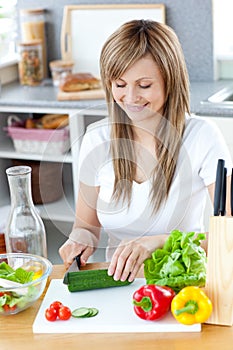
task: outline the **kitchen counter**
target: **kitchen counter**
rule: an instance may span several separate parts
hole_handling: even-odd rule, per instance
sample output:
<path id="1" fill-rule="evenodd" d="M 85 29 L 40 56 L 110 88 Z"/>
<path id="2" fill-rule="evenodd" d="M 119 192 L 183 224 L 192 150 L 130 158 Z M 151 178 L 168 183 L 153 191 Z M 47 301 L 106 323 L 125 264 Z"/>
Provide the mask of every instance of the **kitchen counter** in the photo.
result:
<path id="1" fill-rule="evenodd" d="M 16 108 L 16 109 L 32 107 L 46 110 L 53 109 L 51 110 L 61 109 L 65 111 L 75 110 L 74 111 L 90 108 L 95 109 L 106 110 L 105 100 L 91 100 L 69 101 L 58 101 L 57 99 L 58 87 L 54 87 L 51 80 L 46 80 L 39 86 L 22 86 L 16 82 L 4 85 L 1 92 L 0 99 L 0 111 L 7 111 Z"/>
<path id="2" fill-rule="evenodd" d="M 116 350 L 130 349 L 139 350 L 148 350 L 157 348 L 161 350 L 165 350 L 169 349 L 190 350 L 202 349 L 207 350 L 217 350 L 221 349 L 228 350 L 232 350 L 233 327 L 210 325 L 206 324 L 202 325 L 202 332 L 196 333 L 122 333 L 84 334 L 32 334 L 32 325 L 43 298 L 43 295 L 32 307 L 14 316 L 0 317 L 0 350 L 21 349 L 25 350 L 38 349 L 51 349 L 55 348 L 57 350 L 66 348 L 70 350 L 73 349 L 87 349 L 103 350 L 107 349 Z M 63 265 L 55 265 L 48 282 L 53 278 L 63 278 L 65 271 Z M 87 265 L 84 269 L 94 269 L 106 267 L 106 263 L 93 263 Z"/>
<path id="3" fill-rule="evenodd" d="M 20 86 L 18 82 L 11 83 L 3 86 L 0 97 L 0 112 L 9 111 L 9 109 L 17 111 L 21 108 L 30 107 L 49 110 L 49 109 L 76 110 L 90 109 L 95 110 L 106 110 L 106 106 L 104 100 L 61 101 L 57 101 L 57 96 L 58 88 L 54 87 L 51 80 L 45 80 L 41 86 L 34 87 L 24 86 Z M 199 115 L 214 116 L 233 117 L 233 109 L 227 109 L 217 108 L 212 105 L 204 105 L 200 103 L 214 93 L 225 87 L 233 84 L 233 80 L 220 80 L 222 81 L 200 82 L 191 82 L 190 86 L 191 96 L 191 112 Z"/>

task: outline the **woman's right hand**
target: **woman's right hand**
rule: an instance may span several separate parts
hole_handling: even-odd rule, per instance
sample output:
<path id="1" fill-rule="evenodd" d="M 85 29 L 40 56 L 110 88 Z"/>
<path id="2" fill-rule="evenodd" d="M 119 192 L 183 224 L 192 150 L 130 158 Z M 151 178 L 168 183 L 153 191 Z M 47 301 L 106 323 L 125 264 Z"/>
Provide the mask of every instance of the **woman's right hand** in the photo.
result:
<path id="1" fill-rule="evenodd" d="M 85 265 L 89 257 L 93 254 L 94 250 L 94 248 L 90 246 L 86 246 L 78 242 L 74 241 L 69 238 L 59 249 L 59 253 L 64 263 L 65 268 L 68 269 L 69 267 L 72 263 L 75 257 L 81 253 L 82 253 L 81 257 L 80 258 L 81 266 Z"/>

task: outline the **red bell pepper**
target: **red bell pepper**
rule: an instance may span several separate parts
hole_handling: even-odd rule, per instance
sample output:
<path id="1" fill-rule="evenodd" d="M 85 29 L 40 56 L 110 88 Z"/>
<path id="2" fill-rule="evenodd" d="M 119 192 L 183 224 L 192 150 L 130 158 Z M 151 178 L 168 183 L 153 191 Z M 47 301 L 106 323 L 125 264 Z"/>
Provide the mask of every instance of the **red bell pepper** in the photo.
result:
<path id="1" fill-rule="evenodd" d="M 169 311 L 173 297 L 175 296 L 175 292 L 170 288 L 165 286 L 153 285 L 145 285 L 134 292 L 133 297 L 134 310 L 137 316 L 143 319 L 148 320 L 156 320 L 162 318 Z"/>

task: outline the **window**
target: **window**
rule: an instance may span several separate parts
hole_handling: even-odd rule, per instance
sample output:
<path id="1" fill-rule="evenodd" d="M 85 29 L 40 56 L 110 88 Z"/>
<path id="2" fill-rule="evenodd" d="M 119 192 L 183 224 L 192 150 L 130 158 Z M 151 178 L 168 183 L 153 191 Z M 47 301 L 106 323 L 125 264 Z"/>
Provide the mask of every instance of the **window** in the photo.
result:
<path id="1" fill-rule="evenodd" d="M 16 6 L 17 0 L 0 0 L 0 62 L 6 62 L 12 59 L 15 55 L 15 45 L 17 33 L 16 9 Z"/>

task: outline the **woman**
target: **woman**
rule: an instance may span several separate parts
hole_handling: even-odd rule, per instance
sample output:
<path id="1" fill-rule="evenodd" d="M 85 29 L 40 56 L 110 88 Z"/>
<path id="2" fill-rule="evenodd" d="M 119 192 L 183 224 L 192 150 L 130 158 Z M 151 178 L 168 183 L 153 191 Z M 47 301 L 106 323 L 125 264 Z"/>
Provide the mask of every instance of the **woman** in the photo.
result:
<path id="1" fill-rule="evenodd" d="M 69 238 L 59 250 L 66 267 L 70 265 L 76 255 L 82 253 L 81 262 L 83 266 L 97 246 L 102 228 L 110 236 L 106 252 L 107 258 L 110 262 L 108 272 L 116 280 L 133 280 L 144 261 L 156 249 L 163 246 L 168 234 L 174 229 L 199 232 L 203 231 L 203 212 L 208 191 L 213 201 L 213 196 L 217 162 L 219 158 L 225 159 L 229 173 L 232 166 L 229 153 L 220 133 L 212 124 L 201 118 L 190 116 L 189 107 L 189 81 L 183 53 L 177 37 L 171 28 L 153 21 L 135 20 L 124 24 L 114 33 L 109 38 L 103 46 L 100 59 L 101 77 L 108 105 L 109 118 L 93 124 L 88 129 L 83 139 L 80 155 L 79 182 L 79 192 L 74 226 Z"/>

